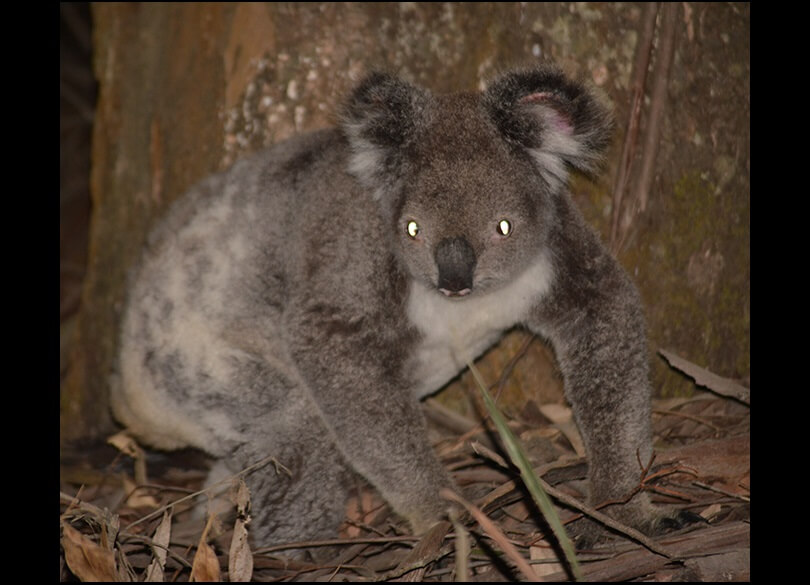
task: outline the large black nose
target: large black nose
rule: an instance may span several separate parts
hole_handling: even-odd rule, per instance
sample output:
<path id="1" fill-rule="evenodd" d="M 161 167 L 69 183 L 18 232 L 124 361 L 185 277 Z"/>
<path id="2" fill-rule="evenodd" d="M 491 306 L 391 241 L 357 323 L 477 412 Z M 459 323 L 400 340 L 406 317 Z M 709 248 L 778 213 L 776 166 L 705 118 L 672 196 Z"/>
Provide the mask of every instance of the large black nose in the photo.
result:
<path id="1" fill-rule="evenodd" d="M 437 247 L 435 253 L 435 259 L 439 271 L 438 282 L 438 289 L 447 296 L 463 296 L 470 293 L 473 285 L 473 276 L 476 263 L 475 253 L 471 245 L 462 237 L 443 239 Z"/>

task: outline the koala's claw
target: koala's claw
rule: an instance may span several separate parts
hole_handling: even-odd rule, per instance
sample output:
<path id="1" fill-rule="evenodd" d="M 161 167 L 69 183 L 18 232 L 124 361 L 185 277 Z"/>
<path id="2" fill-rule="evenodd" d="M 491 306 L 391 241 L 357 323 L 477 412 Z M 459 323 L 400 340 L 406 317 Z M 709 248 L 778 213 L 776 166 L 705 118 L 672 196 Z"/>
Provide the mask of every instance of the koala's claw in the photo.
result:
<path id="1" fill-rule="evenodd" d="M 708 523 L 703 517 L 689 510 L 678 510 L 674 515 L 662 517 L 655 525 L 655 534 L 663 534 L 684 528 L 692 524 L 701 523 Z"/>

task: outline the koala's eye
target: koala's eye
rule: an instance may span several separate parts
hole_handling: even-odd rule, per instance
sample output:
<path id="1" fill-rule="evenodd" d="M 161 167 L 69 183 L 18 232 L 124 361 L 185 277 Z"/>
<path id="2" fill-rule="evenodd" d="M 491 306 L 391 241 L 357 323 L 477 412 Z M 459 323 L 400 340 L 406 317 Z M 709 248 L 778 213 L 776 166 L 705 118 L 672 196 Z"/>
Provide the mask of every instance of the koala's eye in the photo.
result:
<path id="1" fill-rule="evenodd" d="M 412 238 L 416 237 L 420 230 L 419 226 L 416 221 L 411 220 L 406 223 L 406 228 L 408 235 Z"/>
<path id="2" fill-rule="evenodd" d="M 497 230 L 500 235 L 505 237 L 510 235 L 512 231 L 512 226 L 510 221 L 506 219 L 501 219 L 498 224 Z"/>

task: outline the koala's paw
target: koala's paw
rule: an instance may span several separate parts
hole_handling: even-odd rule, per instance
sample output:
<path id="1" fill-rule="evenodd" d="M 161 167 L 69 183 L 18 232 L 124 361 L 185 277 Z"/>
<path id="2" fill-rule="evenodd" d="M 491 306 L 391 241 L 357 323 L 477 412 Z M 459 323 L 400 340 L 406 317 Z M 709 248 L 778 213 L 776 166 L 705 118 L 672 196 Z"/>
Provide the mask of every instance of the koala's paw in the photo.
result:
<path id="1" fill-rule="evenodd" d="M 702 517 L 688 510 L 680 510 L 673 508 L 657 508 L 651 513 L 645 506 L 644 513 L 631 508 L 623 513 L 616 511 L 609 514 L 623 524 L 636 529 L 648 536 L 658 536 L 684 528 L 692 524 L 705 521 Z M 615 539 L 614 531 L 589 518 L 582 518 L 568 527 L 569 536 L 578 550 L 589 549 Z"/>
<path id="2" fill-rule="evenodd" d="M 409 522 L 413 535 L 423 535 L 432 530 L 439 524 L 446 523 L 454 518 L 464 522 L 467 518 L 467 513 L 463 501 L 467 493 L 454 486 L 448 486 L 437 489 L 435 498 L 427 498 L 424 493 L 420 498 L 411 500 L 411 506 L 405 513 L 399 512 Z"/>
<path id="3" fill-rule="evenodd" d="M 439 523 L 447 520 L 451 509 L 455 507 L 453 503 L 443 500 L 438 500 L 430 506 L 426 506 L 412 512 L 406 516 L 414 535 L 421 535 L 426 533 Z"/>
<path id="4" fill-rule="evenodd" d="M 703 517 L 688 510 L 671 509 L 666 513 L 659 516 L 653 522 L 650 534 L 654 536 L 669 533 L 686 527 L 692 524 L 701 523 L 707 523 Z"/>
<path id="5" fill-rule="evenodd" d="M 567 526 L 566 529 L 569 537 L 578 551 L 592 549 L 599 545 L 607 542 L 610 538 L 610 532 L 600 524 L 586 517 L 582 518 Z"/>

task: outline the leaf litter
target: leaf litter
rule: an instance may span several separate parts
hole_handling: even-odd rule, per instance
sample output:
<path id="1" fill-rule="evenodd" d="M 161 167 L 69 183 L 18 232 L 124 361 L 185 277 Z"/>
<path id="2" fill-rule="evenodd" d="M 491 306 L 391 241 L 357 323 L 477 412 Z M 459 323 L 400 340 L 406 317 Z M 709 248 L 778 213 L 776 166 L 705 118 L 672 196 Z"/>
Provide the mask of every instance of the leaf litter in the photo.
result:
<path id="1" fill-rule="evenodd" d="M 60 518 L 61 531 L 60 580 L 107 581 L 367 581 L 371 580 L 452 581 L 571 580 L 553 535 L 526 494 L 518 472 L 508 464 L 488 422 L 452 420 L 448 425 L 439 424 L 448 414 L 430 400 L 425 406 L 439 456 L 454 476 L 467 505 L 482 522 L 465 513 L 437 525 L 421 538 L 410 536 L 406 524 L 389 510 L 377 493 L 358 479 L 339 538 L 254 549 L 250 540 L 250 494 L 243 477 L 251 468 L 223 483 L 230 488 L 232 510 L 225 512 L 208 503 L 213 489 L 202 490 L 210 461 L 197 452 L 155 453 L 144 450 L 124 435 L 89 456 L 86 450 L 73 456 L 66 448 L 61 467 Z M 750 405 L 740 399 L 740 386 L 695 366 L 669 352 L 664 356 L 676 368 L 695 378 L 700 386 L 690 398 L 654 400 L 655 458 L 638 487 L 650 491 L 656 503 L 674 505 L 702 517 L 706 521 L 654 539 L 656 548 L 666 551 L 666 557 L 620 534 L 577 554 L 584 580 L 750 580 Z M 563 502 L 584 501 L 582 490 L 587 466 L 573 445 L 578 445 L 566 413 L 558 408 L 549 413 L 550 424 L 540 433 L 535 425 L 512 418 L 508 425 L 527 447 L 535 471 L 549 491 L 564 525 L 581 513 Z M 290 558 L 283 553 L 289 549 L 306 549 L 312 553 L 309 559 Z M 251 467 L 274 463 L 277 472 L 285 472 L 280 463 L 270 458 Z M 710 388 L 717 379 L 721 389 Z"/>

